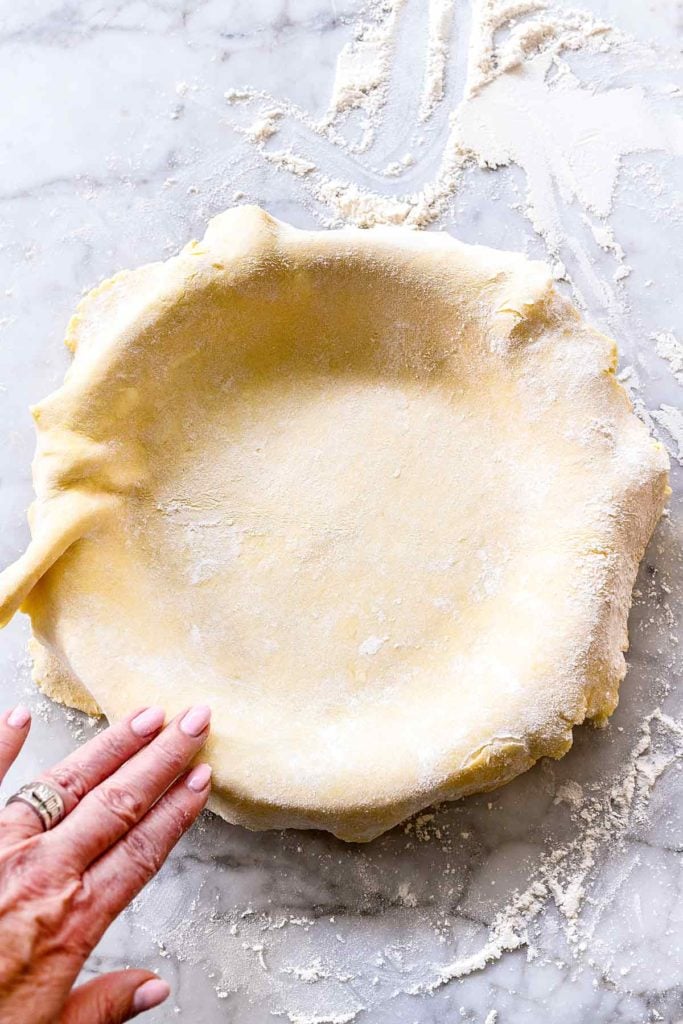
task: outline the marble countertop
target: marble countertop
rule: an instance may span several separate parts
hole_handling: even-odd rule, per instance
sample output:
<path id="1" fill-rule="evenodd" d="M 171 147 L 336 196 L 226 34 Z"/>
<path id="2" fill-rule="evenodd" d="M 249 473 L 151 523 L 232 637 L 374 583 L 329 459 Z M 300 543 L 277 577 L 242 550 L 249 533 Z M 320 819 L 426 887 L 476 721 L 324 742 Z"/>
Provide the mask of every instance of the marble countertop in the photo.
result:
<path id="1" fill-rule="evenodd" d="M 674 440 L 662 432 L 672 454 L 674 494 L 641 568 L 630 626 L 632 645 L 619 708 L 606 730 L 576 729 L 574 748 L 560 763 L 543 762 L 501 791 L 431 811 L 366 847 L 347 846 L 321 833 L 248 833 L 207 815 L 179 846 L 159 876 L 108 933 L 89 962 L 86 974 L 134 964 L 157 970 L 173 984 L 173 996 L 149 1020 L 251 1024 L 280 1019 L 300 1024 L 425 1024 L 538 1022 L 612 1024 L 683 1020 L 683 923 L 681 761 L 680 616 L 683 609 L 683 477 Z M 253 0 L 249 3 L 171 0 L 0 0 L 0 85 L 5 98 L 0 136 L 0 564 L 7 564 L 24 549 L 34 436 L 28 406 L 59 385 L 69 361 L 61 342 L 66 322 L 82 292 L 120 268 L 165 257 L 202 232 L 208 218 L 236 201 L 249 200 L 300 226 L 319 226 L 329 214 L 304 193 L 298 176 L 280 173 L 235 125 L 224 93 L 248 84 L 320 118 L 328 106 L 338 52 L 353 36 L 361 5 L 355 0 Z M 644 185 L 637 156 L 623 163 L 613 204 L 612 225 L 632 270 L 614 287 L 614 251 L 584 249 L 596 280 L 610 282 L 609 299 L 581 286 L 580 254 L 569 250 L 562 258 L 591 320 L 616 337 L 643 416 L 663 403 L 681 409 L 681 384 L 652 341 L 657 332 L 681 331 L 679 224 L 669 211 L 677 166 L 663 153 L 647 155 L 657 174 L 657 189 Z M 491 170 L 467 167 L 456 197 L 438 223 L 461 238 L 546 255 L 543 242 L 519 207 L 525 184 L 516 166 Z M 36 717 L 29 747 L 7 781 L 8 792 L 93 733 L 93 723 L 40 697 L 32 686 L 26 650 L 27 622 L 20 615 L 0 636 L 1 705 L 28 701 Z M 673 45 L 678 19 L 676 0 L 645 5 L 589 0 L 589 9 L 657 48 Z M 396 136 L 381 140 L 383 160 L 399 150 Z M 410 67 L 389 84 L 400 92 L 410 80 Z M 405 0 L 412 17 L 420 16 L 422 0 Z M 433 127 L 432 142 L 448 129 L 445 120 Z M 647 88 L 647 70 L 632 73 Z"/>

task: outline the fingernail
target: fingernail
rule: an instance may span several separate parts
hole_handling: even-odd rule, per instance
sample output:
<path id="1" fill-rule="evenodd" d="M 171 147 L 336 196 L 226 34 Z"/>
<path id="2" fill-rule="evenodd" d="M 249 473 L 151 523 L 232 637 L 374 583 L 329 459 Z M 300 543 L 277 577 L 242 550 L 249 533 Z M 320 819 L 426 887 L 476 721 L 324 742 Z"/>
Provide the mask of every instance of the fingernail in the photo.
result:
<path id="1" fill-rule="evenodd" d="M 199 793 L 206 789 L 211 780 L 212 770 L 210 765 L 204 763 L 197 766 L 191 770 L 187 777 L 186 782 L 187 787 L 194 792 Z"/>
<path id="2" fill-rule="evenodd" d="M 199 736 L 206 728 L 210 722 L 211 714 L 210 708 L 204 705 L 198 705 L 191 708 L 184 716 L 180 724 L 180 728 L 185 734 L 195 737 Z"/>
<path id="3" fill-rule="evenodd" d="M 31 716 L 31 711 L 25 706 L 20 704 L 13 709 L 7 718 L 6 721 L 9 726 L 18 729 L 22 729 L 29 723 Z"/>
<path id="4" fill-rule="evenodd" d="M 134 1012 L 139 1013 L 150 1009 L 157 1006 L 165 1000 L 170 993 L 170 987 L 167 982 L 156 978 L 145 982 L 136 989 L 133 998 L 133 1003 L 132 1007 Z"/>
<path id="5" fill-rule="evenodd" d="M 150 735 L 159 729 L 163 725 L 165 718 L 165 711 L 162 707 L 153 706 L 139 713 L 130 723 L 131 730 L 138 736 L 145 737 Z"/>

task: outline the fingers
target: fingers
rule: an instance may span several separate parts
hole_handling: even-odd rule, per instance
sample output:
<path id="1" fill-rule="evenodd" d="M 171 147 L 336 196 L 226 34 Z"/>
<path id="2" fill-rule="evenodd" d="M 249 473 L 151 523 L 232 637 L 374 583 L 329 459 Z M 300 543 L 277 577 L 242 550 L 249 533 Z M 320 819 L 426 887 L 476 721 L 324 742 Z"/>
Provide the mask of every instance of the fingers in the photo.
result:
<path id="1" fill-rule="evenodd" d="M 76 810 L 53 832 L 46 837 L 77 870 L 83 870 L 126 834 L 148 811 L 189 765 L 207 739 L 211 710 L 200 704 L 177 717 L 147 748 L 142 750 L 83 798 Z"/>
<path id="2" fill-rule="evenodd" d="M 149 971 L 134 969 L 105 974 L 75 989 L 71 994 L 58 1024 L 121 1024 L 132 1019 L 144 1011 L 160 1005 L 170 994 L 170 986 Z"/>
<path id="3" fill-rule="evenodd" d="M 150 742 L 163 726 L 165 714 L 161 707 L 151 707 L 138 710 L 119 723 L 105 730 L 71 754 L 61 762 L 40 776 L 40 780 L 54 787 L 62 797 L 67 815 L 72 811 L 85 794 L 98 785 L 138 751 Z M 42 832 L 42 825 L 37 814 L 24 804 L 15 803 L 1 811 L 0 822 L 5 826 L 10 826 L 23 837 Z"/>
<path id="4" fill-rule="evenodd" d="M 30 730 L 31 718 L 30 710 L 21 704 L 4 713 L 0 718 L 0 783 L 1 783 L 20 751 Z"/>
<path id="5" fill-rule="evenodd" d="M 211 768 L 205 764 L 200 764 L 174 785 L 130 832 L 89 868 L 84 877 L 85 889 L 92 894 L 100 918 L 102 933 L 108 925 L 129 903 L 157 872 L 178 840 L 190 827 L 206 804 L 210 791 Z M 100 938 L 93 935 L 95 942 Z"/>

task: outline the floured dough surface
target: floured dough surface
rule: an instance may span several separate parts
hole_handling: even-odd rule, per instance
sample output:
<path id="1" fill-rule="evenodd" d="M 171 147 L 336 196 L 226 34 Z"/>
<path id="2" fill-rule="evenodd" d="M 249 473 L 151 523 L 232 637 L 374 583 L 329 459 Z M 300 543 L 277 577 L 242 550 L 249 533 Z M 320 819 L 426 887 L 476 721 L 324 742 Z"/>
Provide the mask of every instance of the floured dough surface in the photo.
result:
<path id="1" fill-rule="evenodd" d="M 612 713 L 623 672 L 627 616 L 635 571 L 667 495 L 667 456 L 634 415 L 614 376 L 615 348 L 555 293 L 546 267 L 517 255 L 463 245 L 445 235 L 384 229 L 302 233 L 253 208 L 242 207 L 214 219 L 205 238 L 170 261 L 119 275 L 86 297 L 68 330 L 75 359 L 64 386 L 34 409 L 39 435 L 30 549 L 0 580 L 0 609 L 5 620 L 22 602 L 38 640 L 37 676 L 55 697 L 118 718 L 142 703 L 161 702 L 171 713 L 194 701 L 207 701 L 215 712 L 208 754 L 215 771 L 214 809 L 250 827 L 323 827 L 348 840 L 368 840 L 430 802 L 502 784 L 545 754 L 559 756 L 570 746 L 572 724 Z"/>

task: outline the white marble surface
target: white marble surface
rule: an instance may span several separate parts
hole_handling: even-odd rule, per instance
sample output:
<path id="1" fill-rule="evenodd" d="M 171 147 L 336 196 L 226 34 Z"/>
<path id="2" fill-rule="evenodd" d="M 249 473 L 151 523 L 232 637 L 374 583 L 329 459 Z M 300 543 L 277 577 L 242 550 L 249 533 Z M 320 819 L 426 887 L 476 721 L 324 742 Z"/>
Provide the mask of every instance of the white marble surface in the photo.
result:
<path id="1" fill-rule="evenodd" d="M 661 524 L 642 568 L 631 623 L 632 648 L 620 706 L 607 730 L 578 729 L 572 752 L 560 763 L 544 763 L 498 793 L 437 810 L 433 819 L 386 836 L 367 847 L 346 846 L 320 834 L 250 834 L 208 816 L 179 847 L 155 883 L 110 931 L 88 964 L 93 972 L 133 963 L 158 970 L 175 986 L 172 1000 L 149 1019 L 260 1024 L 268 1020 L 394 1024 L 628 1022 L 683 1020 L 680 744 L 673 721 L 681 721 L 682 471 L 674 462 L 671 516 Z M 27 406 L 59 384 L 68 362 L 60 337 L 80 293 L 117 269 L 165 256 L 202 231 L 207 218 L 232 203 L 236 190 L 297 225 L 314 226 L 327 212 L 306 200 L 300 181 L 275 171 L 231 125 L 225 90 L 247 84 L 292 101 L 316 117 L 327 108 L 338 50 L 353 34 L 357 0 L 195 0 L 23 0 L 0 0 L 0 338 L 0 565 L 18 556 L 26 540 L 33 433 Z M 602 302 L 583 282 L 571 253 L 562 254 L 592 319 L 619 338 L 623 363 L 636 367 L 643 406 L 681 405 L 681 387 L 653 347 L 652 332 L 680 329 L 680 229 L 669 212 L 677 166 L 663 152 L 646 157 L 657 172 L 657 189 L 639 175 L 640 157 L 632 156 L 621 170 L 611 221 L 634 272 Z M 28 624 L 19 617 L 0 636 L 1 705 L 28 699 L 37 718 L 28 749 L 7 783 L 9 791 L 90 734 L 93 725 L 38 697 L 30 684 L 25 648 Z M 469 169 L 443 225 L 466 239 L 544 254 L 543 244 L 520 209 L 509 207 L 525 188 L 515 167 L 492 172 Z M 592 0 L 590 8 L 660 48 L 674 45 L 679 16 L 675 0 L 644 4 Z M 409 62 L 391 84 L 397 107 L 376 153 L 355 163 L 359 182 L 373 181 L 372 161 L 401 153 L 401 111 L 413 74 Z M 518 948 L 499 955 L 500 914 L 535 883 Z M 495 962 L 426 993 L 443 966 L 485 950 Z M 614 259 L 596 246 L 583 249 L 597 278 L 612 283 Z M 428 176 L 445 123 L 437 123 L 411 185 Z M 426 4 L 408 1 L 409 16 L 418 32 Z M 597 87 L 619 71 L 591 69 Z M 618 801 L 633 782 L 635 795 L 630 809 Z M 634 75 L 647 88 L 647 71 Z M 566 210 L 569 231 L 576 211 Z"/>

